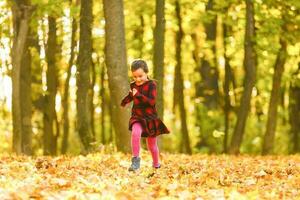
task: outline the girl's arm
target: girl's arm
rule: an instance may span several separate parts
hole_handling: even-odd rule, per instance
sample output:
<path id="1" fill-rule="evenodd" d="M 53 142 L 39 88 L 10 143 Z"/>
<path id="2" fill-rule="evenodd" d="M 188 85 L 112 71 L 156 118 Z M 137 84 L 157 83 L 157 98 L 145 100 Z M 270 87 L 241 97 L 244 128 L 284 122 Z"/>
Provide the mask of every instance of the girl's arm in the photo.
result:
<path id="1" fill-rule="evenodd" d="M 132 91 L 130 90 L 129 94 L 125 97 L 123 98 L 121 102 L 121 106 L 124 107 L 126 104 L 130 103 L 133 99 Z"/>
<path id="2" fill-rule="evenodd" d="M 137 91 L 137 94 L 136 92 L 135 97 L 137 97 L 142 103 L 146 103 L 152 106 L 154 106 L 155 105 L 157 93 L 156 84 L 154 81 L 151 85 L 150 83 L 149 94 L 149 96 L 146 96 L 141 93 Z"/>

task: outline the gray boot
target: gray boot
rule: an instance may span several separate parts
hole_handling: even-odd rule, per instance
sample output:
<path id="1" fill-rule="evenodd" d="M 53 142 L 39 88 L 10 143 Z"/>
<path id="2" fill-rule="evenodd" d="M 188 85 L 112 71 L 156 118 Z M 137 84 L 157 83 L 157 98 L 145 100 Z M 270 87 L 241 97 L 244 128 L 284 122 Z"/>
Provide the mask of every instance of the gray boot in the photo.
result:
<path id="1" fill-rule="evenodd" d="M 151 165 L 154 166 L 152 167 L 156 169 L 161 168 L 161 166 L 160 164 L 157 166 Z"/>
<path id="2" fill-rule="evenodd" d="M 132 163 L 129 169 L 127 170 L 131 171 L 134 171 L 140 168 L 140 157 L 132 157 Z"/>

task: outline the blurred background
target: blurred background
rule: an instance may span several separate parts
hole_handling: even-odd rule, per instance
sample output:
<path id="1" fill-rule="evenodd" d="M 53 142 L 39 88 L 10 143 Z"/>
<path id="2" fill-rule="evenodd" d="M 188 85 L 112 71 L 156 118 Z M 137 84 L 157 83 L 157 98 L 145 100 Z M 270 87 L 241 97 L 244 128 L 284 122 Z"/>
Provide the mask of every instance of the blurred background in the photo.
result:
<path id="1" fill-rule="evenodd" d="M 162 151 L 178 153 L 239 154 L 291 154 L 300 152 L 300 2 L 296 0 L 247 0 L 243 1 L 231 0 L 224 1 L 206 0 L 158 0 L 154 1 L 130 0 L 105 0 L 101 1 L 81 0 L 0 0 L 0 7 L 0 152 L 33 155 L 51 155 L 70 154 L 74 155 L 97 151 L 105 146 L 125 152 L 130 152 L 130 133 L 128 129 L 128 120 L 130 116 L 130 106 L 125 109 L 120 108 L 121 99 L 128 93 L 130 79 L 130 64 L 134 59 L 141 58 L 147 62 L 150 69 L 149 76 L 157 81 L 158 85 L 157 107 L 159 115 L 171 131 L 168 135 L 159 136 L 159 144 Z"/>

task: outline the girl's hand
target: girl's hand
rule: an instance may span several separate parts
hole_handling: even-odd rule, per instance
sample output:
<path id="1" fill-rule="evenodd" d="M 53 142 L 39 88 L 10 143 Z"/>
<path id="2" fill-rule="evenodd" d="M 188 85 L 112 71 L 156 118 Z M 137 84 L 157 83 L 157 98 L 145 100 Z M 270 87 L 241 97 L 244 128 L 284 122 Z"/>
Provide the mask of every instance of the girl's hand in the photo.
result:
<path id="1" fill-rule="evenodd" d="M 137 92 L 137 91 L 134 87 L 132 91 L 133 93 L 133 97 Z"/>

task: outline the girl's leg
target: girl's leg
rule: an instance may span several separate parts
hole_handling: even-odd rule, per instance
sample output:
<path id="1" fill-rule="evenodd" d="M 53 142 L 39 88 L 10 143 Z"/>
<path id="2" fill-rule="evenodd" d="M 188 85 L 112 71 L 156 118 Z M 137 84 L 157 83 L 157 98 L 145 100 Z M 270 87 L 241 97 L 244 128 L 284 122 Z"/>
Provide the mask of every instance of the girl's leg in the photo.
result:
<path id="1" fill-rule="evenodd" d="M 148 149 L 151 153 L 153 161 L 153 167 L 159 167 L 160 163 L 159 165 L 159 150 L 157 144 L 157 137 L 147 137 L 147 145 Z"/>
<path id="2" fill-rule="evenodd" d="M 142 128 L 140 123 L 134 123 L 132 127 L 131 141 L 132 153 L 134 157 L 139 157 L 140 147 L 140 141 L 142 132 Z"/>

